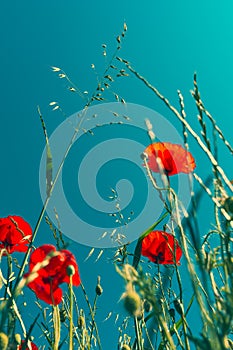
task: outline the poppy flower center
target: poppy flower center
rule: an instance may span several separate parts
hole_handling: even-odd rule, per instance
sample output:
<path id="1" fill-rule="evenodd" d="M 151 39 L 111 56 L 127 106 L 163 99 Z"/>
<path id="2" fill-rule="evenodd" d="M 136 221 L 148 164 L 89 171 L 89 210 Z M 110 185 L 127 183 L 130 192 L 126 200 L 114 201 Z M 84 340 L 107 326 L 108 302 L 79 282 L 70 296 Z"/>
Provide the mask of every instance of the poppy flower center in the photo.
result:
<path id="1" fill-rule="evenodd" d="M 44 284 L 50 284 L 53 280 L 53 276 L 46 276 L 48 277 L 43 277 L 42 280 Z"/>
<path id="2" fill-rule="evenodd" d="M 164 257 L 162 252 L 159 252 L 157 256 L 156 254 L 154 257 L 155 259 L 154 263 L 156 264 L 159 264 L 160 262 L 164 261 Z"/>

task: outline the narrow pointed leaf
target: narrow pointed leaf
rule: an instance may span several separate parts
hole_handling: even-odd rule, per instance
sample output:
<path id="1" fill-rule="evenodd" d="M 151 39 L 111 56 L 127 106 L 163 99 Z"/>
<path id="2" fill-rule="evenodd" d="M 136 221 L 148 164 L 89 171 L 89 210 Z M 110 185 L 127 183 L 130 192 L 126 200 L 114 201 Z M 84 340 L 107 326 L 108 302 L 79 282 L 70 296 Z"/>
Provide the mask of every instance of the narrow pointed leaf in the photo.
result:
<path id="1" fill-rule="evenodd" d="M 170 213 L 166 212 L 158 219 L 158 220 L 142 233 L 139 238 L 137 244 L 135 248 L 133 262 L 133 266 L 136 270 L 138 265 L 138 264 L 140 260 L 141 254 L 142 242 L 143 238 L 145 238 L 150 232 L 154 230 L 159 223 L 165 219 L 165 217 Z"/>
<path id="2" fill-rule="evenodd" d="M 53 166 L 52 165 L 52 156 L 50 147 L 49 143 L 47 144 L 46 145 L 46 193 L 49 198 L 53 182 L 52 179 Z"/>
<path id="3" fill-rule="evenodd" d="M 190 309 L 195 297 L 195 294 L 193 294 L 190 300 L 186 311 L 184 316 L 186 317 Z M 175 324 L 176 330 L 177 330 L 181 327 L 183 320 L 182 322 L 182 318 L 180 318 Z M 170 332 L 172 336 L 175 332 L 173 326 L 170 331 Z"/>
<path id="4" fill-rule="evenodd" d="M 51 190 L 53 182 L 52 180 L 53 170 L 52 157 L 51 148 L 50 148 L 48 136 L 45 124 L 39 107 L 38 105 L 38 111 L 40 118 L 44 134 L 46 142 L 46 193 L 48 198 L 50 195 Z"/>

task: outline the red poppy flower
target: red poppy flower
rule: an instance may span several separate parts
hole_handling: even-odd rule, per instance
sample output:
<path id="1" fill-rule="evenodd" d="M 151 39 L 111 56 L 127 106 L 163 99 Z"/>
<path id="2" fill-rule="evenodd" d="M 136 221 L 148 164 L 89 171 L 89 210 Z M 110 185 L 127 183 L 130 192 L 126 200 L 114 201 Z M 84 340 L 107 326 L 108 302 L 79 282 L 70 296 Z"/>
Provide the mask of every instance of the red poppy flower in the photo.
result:
<path id="1" fill-rule="evenodd" d="M 167 142 L 158 142 L 150 145 L 146 148 L 144 152 L 148 157 L 148 165 L 150 169 L 154 172 L 160 172 L 158 164 L 155 158 L 160 158 L 163 167 L 166 174 L 170 176 L 180 173 L 189 173 L 193 171 L 196 166 L 195 161 L 191 153 L 187 151 L 180 145 Z"/>
<path id="2" fill-rule="evenodd" d="M 38 350 L 38 348 L 34 343 L 30 342 L 31 347 L 30 349 L 27 345 L 26 350 Z M 21 345 L 18 346 L 17 350 L 21 350 L 22 349 L 22 345 L 26 342 L 23 340 L 21 341 Z"/>
<path id="3" fill-rule="evenodd" d="M 47 265 L 41 268 L 37 272 L 37 276 L 32 282 L 28 283 L 28 287 L 34 291 L 38 298 L 50 304 L 56 305 L 60 303 L 62 298 L 62 289 L 58 286 L 63 283 L 70 283 L 70 278 L 67 272 L 67 267 L 71 264 L 74 268 L 74 274 L 72 277 L 72 281 L 73 285 L 78 286 L 80 283 L 80 278 L 77 263 L 73 254 L 67 250 L 56 251 L 56 248 L 52 245 L 47 244 L 38 248 L 32 253 L 30 257 L 29 268 L 29 273 L 26 274 L 25 277 L 29 276 L 36 264 L 43 262 L 47 256 L 51 253 L 56 252 L 56 255 L 50 258 Z"/>
<path id="4" fill-rule="evenodd" d="M 174 239 L 173 235 L 167 233 L 163 231 L 151 231 L 142 241 L 142 245 L 141 254 L 149 258 L 153 262 L 159 264 L 174 264 L 175 262 L 179 265 L 179 261 L 182 255 L 182 250 L 178 244 L 177 240 Z"/>
<path id="5" fill-rule="evenodd" d="M 0 250 L 5 249 L 9 252 L 7 253 L 12 253 L 16 251 L 23 252 L 27 251 L 27 244 L 31 241 L 32 235 L 32 230 L 30 226 L 22 217 L 18 216 L 9 216 L 5 218 L 0 218 Z"/>

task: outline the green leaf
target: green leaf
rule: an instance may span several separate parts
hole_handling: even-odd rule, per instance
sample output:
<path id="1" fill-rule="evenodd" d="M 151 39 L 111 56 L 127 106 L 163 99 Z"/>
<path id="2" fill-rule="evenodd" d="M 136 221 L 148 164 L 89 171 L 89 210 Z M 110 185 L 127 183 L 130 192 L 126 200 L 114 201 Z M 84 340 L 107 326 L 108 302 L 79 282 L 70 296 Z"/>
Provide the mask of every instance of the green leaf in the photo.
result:
<path id="1" fill-rule="evenodd" d="M 195 297 L 195 294 L 193 294 L 190 300 L 186 311 L 184 317 L 186 317 L 190 309 Z M 182 322 L 182 318 L 180 318 L 175 324 L 176 330 L 178 330 L 182 324 L 183 320 Z M 173 335 L 175 333 L 174 328 L 173 326 L 170 331 L 171 335 Z"/>
<path id="2" fill-rule="evenodd" d="M 152 231 L 157 227 L 159 223 L 163 221 L 169 213 L 167 210 L 158 220 L 147 229 L 143 232 L 139 238 L 139 240 L 142 240 L 144 238 Z"/>
<path id="3" fill-rule="evenodd" d="M 183 322 L 181 317 L 170 330 L 170 333 L 172 337 L 175 333 L 174 327 L 175 325 L 175 329 L 178 330 L 181 326 Z M 189 304 L 185 313 L 184 317 L 186 317 L 190 309 L 195 297 L 195 294 L 193 294 L 190 300 Z M 158 349 L 159 350 L 164 350 L 165 346 L 164 348 L 164 341 L 162 341 L 159 346 Z M 156 314 L 153 312 L 152 311 L 151 315 L 147 315 L 151 317 Z"/>
<path id="4" fill-rule="evenodd" d="M 38 111 L 40 118 L 44 134 L 46 142 L 46 193 L 47 197 L 49 197 L 51 193 L 51 189 L 53 184 L 52 175 L 53 175 L 53 171 L 52 156 L 51 149 L 49 144 L 49 140 L 45 124 L 40 110 L 40 108 L 38 105 Z"/>
<path id="5" fill-rule="evenodd" d="M 52 179 L 53 166 L 52 163 L 52 156 L 50 147 L 48 143 L 46 145 L 46 193 L 49 198 L 53 182 Z"/>

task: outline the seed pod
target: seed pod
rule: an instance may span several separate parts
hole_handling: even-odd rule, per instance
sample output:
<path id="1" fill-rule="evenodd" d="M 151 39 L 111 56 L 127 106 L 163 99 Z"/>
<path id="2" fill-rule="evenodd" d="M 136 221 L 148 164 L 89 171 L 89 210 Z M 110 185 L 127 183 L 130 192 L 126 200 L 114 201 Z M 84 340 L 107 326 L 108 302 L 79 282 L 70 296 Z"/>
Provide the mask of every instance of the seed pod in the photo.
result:
<path id="1" fill-rule="evenodd" d="M 64 307 L 63 307 L 59 310 L 60 316 L 60 320 L 63 324 L 65 322 L 67 317 L 67 313 Z"/>
<path id="2" fill-rule="evenodd" d="M 100 283 L 100 276 L 98 276 L 97 281 L 96 289 L 95 290 L 97 295 L 99 296 L 103 293 L 103 289 Z"/>
<path id="3" fill-rule="evenodd" d="M 19 346 L 21 343 L 21 338 L 20 334 L 16 333 L 18 334 L 15 334 L 15 341 Z M 1 345 L 0 348 L 1 350 Z"/>
<path id="4" fill-rule="evenodd" d="M 73 265 L 68 265 L 66 271 L 68 276 L 73 276 L 75 273 L 75 269 Z"/>
<path id="5" fill-rule="evenodd" d="M 5 333 L 1 332 L 0 333 L 0 349 L 3 350 L 7 350 L 8 344 L 8 337 Z"/>
<path id="6" fill-rule="evenodd" d="M 123 344 L 123 347 L 122 345 L 121 350 L 131 350 L 131 347 L 127 344 Z"/>
<path id="7" fill-rule="evenodd" d="M 85 320 L 84 316 L 80 315 L 78 318 L 78 320 L 77 324 L 79 329 L 83 329 L 85 325 Z"/>
<path id="8" fill-rule="evenodd" d="M 97 295 L 99 296 L 103 293 L 103 289 L 100 284 L 97 284 L 96 289 L 95 290 Z"/>
<path id="9" fill-rule="evenodd" d="M 143 304 L 145 312 L 150 312 L 152 310 L 152 306 L 150 302 L 147 300 L 144 301 L 144 306 Z"/>
<path id="10" fill-rule="evenodd" d="M 178 299 L 175 299 L 173 303 L 175 308 L 179 315 L 182 315 L 183 313 L 183 306 Z"/>
<path id="11" fill-rule="evenodd" d="M 231 215 L 233 215 L 233 196 L 231 197 L 226 198 L 226 200 L 224 202 L 223 206 L 224 208 L 227 212 L 228 213 Z"/>

